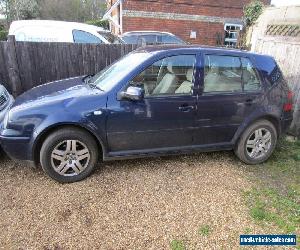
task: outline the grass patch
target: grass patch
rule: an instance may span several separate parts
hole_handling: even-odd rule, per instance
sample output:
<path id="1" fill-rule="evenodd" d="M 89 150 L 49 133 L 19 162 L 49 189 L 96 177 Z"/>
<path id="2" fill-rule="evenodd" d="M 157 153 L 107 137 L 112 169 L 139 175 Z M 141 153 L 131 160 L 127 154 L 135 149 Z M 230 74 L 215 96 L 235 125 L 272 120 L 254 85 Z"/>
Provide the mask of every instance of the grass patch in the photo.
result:
<path id="1" fill-rule="evenodd" d="M 208 225 L 204 225 L 200 227 L 198 233 L 203 236 L 208 236 L 210 234 L 211 230 L 210 226 Z"/>
<path id="2" fill-rule="evenodd" d="M 275 225 L 280 229 L 282 233 L 296 233 L 300 228 L 300 141 L 290 142 L 284 140 L 280 141 L 278 146 L 270 160 L 261 166 L 254 167 L 251 171 L 254 171 L 256 179 L 256 187 L 244 193 L 244 197 L 247 203 L 251 217 L 257 222 L 261 224 L 266 224 L 270 223 Z"/>
<path id="3" fill-rule="evenodd" d="M 185 246 L 184 242 L 180 240 L 172 240 L 170 244 L 171 245 L 171 249 L 174 250 L 184 250 L 186 249 Z"/>
<path id="4" fill-rule="evenodd" d="M 251 234 L 252 230 L 251 228 L 245 228 L 244 233 L 245 234 Z"/>

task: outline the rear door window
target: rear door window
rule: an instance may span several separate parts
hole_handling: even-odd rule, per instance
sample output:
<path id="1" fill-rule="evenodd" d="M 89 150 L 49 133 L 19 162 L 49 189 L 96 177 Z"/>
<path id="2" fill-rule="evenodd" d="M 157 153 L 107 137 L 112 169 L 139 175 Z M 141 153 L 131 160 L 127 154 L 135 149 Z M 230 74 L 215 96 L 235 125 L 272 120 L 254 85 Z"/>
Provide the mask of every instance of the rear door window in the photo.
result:
<path id="1" fill-rule="evenodd" d="M 97 44 L 102 43 L 102 40 L 94 35 L 88 32 L 83 31 L 79 30 L 73 30 L 73 38 L 75 43 L 90 43 Z"/>
<path id="2" fill-rule="evenodd" d="M 204 81 L 204 93 L 217 92 L 244 92 L 257 91 L 261 89 L 261 83 L 259 79 L 258 74 L 252 63 L 248 58 L 232 56 L 206 55 L 205 58 Z"/>
<path id="3" fill-rule="evenodd" d="M 215 92 L 242 92 L 242 78 L 241 61 L 239 57 L 228 56 L 210 55 L 205 55 L 204 83 L 204 93 Z"/>

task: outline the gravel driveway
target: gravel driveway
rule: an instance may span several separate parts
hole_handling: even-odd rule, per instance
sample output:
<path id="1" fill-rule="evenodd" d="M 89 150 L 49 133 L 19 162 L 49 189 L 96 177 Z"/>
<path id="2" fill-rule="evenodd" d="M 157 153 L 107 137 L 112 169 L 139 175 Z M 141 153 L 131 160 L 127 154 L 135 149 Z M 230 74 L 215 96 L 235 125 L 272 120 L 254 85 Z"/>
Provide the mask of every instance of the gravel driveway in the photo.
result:
<path id="1" fill-rule="evenodd" d="M 79 183 L 61 185 L 47 178 L 40 169 L 33 169 L 18 162 L 13 162 L 5 157 L 0 158 L 0 248 L 7 249 L 93 249 L 170 249 L 170 241 L 175 240 L 183 241 L 187 249 L 227 248 L 225 249 L 239 248 L 239 235 L 250 229 L 255 233 L 265 233 L 252 222 L 246 207 L 243 202 L 241 192 L 251 186 L 245 166 L 235 159 L 232 152 L 224 153 L 206 153 L 187 156 L 178 156 L 104 163 L 104 167 L 99 168 L 90 178 Z M 201 235 L 198 230 L 205 225 L 210 228 L 207 235 Z"/>

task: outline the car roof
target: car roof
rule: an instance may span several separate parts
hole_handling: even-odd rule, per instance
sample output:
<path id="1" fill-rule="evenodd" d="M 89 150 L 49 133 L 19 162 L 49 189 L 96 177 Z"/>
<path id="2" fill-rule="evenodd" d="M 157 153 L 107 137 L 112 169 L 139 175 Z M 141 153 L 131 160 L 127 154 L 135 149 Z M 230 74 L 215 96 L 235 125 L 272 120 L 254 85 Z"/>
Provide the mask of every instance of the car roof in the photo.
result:
<path id="1" fill-rule="evenodd" d="M 22 20 L 18 21 L 13 21 L 10 27 L 10 33 L 19 28 L 25 26 L 32 26 L 41 27 L 46 26 L 57 27 L 61 27 L 71 29 L 80 29 L 88 31 L 94 31 L 109 32 L 109 31 L 97 26 L 82 23 L 74 22 L 61 21 L 49 20 Z"/>
<path id="2" fill-rule="evenodd" d="M 137 51 L 141 51 L 151 53 L 167 52 L 174 51 L 174 52 L 179 51 L 184 51 L 197 52 L 201 51 L 206 52 L 228 52 L 243 55 L 241 54 L 253 55 L 257 55 L 261 56 L 262 55 L 258 54 L 244 50 L 234 48 L 220 47 L 207 46 L 199 45 L 179 45 L 175 44 L 177 45 L 158 45 L 141 47 L 136 50 Z"/>
<path id="3" fill-rule="evenodd" d="M 138 35 L 153 34 L 161 34 L 175 36 L 174 34 L 168 32 L 156 31 L 129 31 L 131 32 L 127 32 L 122 35 L 123 36 L 134 35 Z"/>

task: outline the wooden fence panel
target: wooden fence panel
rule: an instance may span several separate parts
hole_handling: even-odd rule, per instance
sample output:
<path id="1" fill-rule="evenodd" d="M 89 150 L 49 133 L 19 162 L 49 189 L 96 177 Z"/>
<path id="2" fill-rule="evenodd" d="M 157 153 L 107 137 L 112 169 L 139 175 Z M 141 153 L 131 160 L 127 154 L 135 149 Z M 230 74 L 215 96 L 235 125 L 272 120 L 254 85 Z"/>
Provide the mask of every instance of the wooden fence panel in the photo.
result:
<path id="1" fill-rule="evenodd" d="M 33 87 L 52 81 L 75 76 L 89 74 L 95 74 L 118 59 L 136 48 L 134 45 L 104 44 L 83 44 L 61 43 L 44 43 L 22 42 L 15 42 L 12 36 L 8 42 L 0 42 L 0 82 L 4 84 L 15 96 L 20 94 Z"/>
<path id="2" fill-rule="evenodd" d="M 4 85 L 11 93 L 12 91 L 11 86 L 9 84 L 9 79 L 6 62 L 6 48 L 7 42 L 0 42 L 0 83 Z"/>

